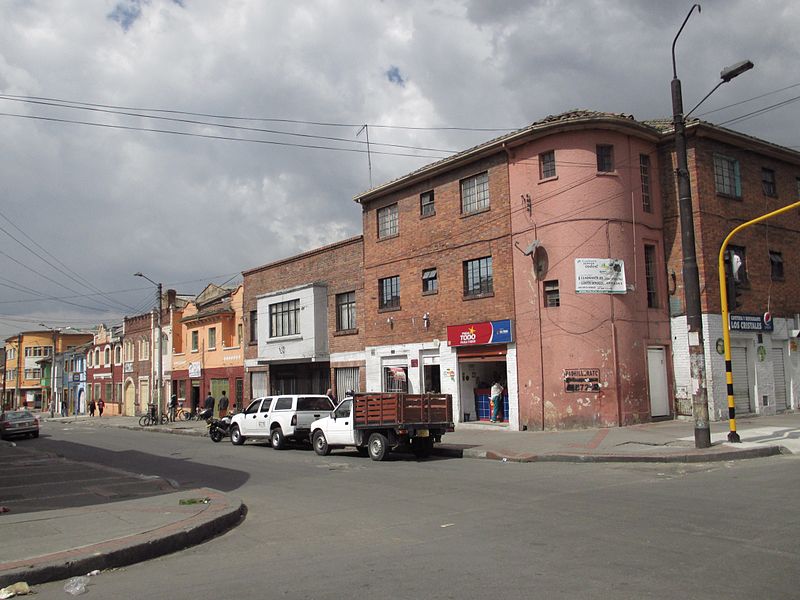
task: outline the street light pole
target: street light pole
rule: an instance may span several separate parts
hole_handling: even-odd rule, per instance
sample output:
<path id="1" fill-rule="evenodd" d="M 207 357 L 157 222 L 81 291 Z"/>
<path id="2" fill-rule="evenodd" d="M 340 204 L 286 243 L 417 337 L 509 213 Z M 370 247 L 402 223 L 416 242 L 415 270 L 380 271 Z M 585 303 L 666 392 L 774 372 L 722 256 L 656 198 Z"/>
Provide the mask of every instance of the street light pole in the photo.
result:
<path id="1" fill-rule="evenodd" d="M 50 397 L 49 401 L 50 409 L 50 417 L 53 418 L 55 411 L 55 364 L 56 342 L 56 329 L 49 327 L 43 323 L 39 323 L 39 326 L 50 329 L 52 338 L 53 346 L 51 357 L 50 391 Z"/>
<path id="2" fill-rule="evenodd" d="M 155 282 L 140 272 L 136 272 L 133 276 L 142 277 L 157 287 L 157 292 L 156 311 L 157 309 L 156 319 L 155 334 L 157 342 L 156 347 L 157 360 L 156 373 L 156 393 L 157 413 L 158 423 L 161 423 L 162 413 L 163 371 L 163 362 L 162 355 L 163 351 L 162 344 L 162 325 L 161 321 L 162 313 L 162 284 Z"/>
<path id="3" fill-rule="evenodd" d="M 682 270 L 689 351 L 692 400 L 692 412 L 694 420 L 695 448 L 707 448 L 711 446 L 702 319 L 699 274 L 697 262 L 694 223 L 685 131 L 686 117 L 683 113 L 681 83 L 677 75 L 675 52 L 675 44 L 695 8 L 700 12 L 700 4 L 693 4 L 672 43 L 673 78 L 671 84 L 671 89 L 677 168 L 676 172 L 678 191 L 683 265 Z M 753 67 L 751 61 L 745 61 L 722 71 L 720 82 L 691 110 L 690 114 L 721 85 Z"/>

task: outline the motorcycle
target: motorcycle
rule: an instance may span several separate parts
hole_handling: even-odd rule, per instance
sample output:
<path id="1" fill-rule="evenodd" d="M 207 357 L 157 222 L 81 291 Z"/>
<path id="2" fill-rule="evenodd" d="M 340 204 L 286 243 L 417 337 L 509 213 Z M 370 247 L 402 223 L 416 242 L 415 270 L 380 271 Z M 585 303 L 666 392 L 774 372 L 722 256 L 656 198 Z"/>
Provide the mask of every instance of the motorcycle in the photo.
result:
<path id="1" fill-rule="evenodd" d="M 212 441 L 216 443 L 220 442 L 222 439 L 230 434 L 231 418 L 232 420 L 233 413 L 228 413 L 223 417 L 218 419 L 216 418 L 210 417 L 206 419 L 207 424 L 208 434 Z"/>

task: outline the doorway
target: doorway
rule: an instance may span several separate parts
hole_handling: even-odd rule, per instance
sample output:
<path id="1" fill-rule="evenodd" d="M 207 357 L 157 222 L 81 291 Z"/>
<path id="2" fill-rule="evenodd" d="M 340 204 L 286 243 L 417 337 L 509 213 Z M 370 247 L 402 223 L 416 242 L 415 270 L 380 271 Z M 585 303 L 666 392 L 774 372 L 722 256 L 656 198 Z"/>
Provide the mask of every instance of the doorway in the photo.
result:
<path id="1" fill-rule="evenodd" d="M 648 385 L 650 400 L 651 417 L 666 417 L 670 416 L 665 350 L 663 347 L 648 347 L 647 352 L 648 376 Z"/>

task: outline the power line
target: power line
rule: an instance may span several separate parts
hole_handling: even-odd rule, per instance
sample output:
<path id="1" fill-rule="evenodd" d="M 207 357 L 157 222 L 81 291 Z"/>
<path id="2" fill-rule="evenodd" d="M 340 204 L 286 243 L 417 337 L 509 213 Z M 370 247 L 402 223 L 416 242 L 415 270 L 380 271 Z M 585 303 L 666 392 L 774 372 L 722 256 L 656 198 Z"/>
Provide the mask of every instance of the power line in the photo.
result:
<path id="1" fill-rule="evenodd" d="M 787 100 L 771 105 L 726 121 L 719 123 L 720 126 L 739 122 L 750 119 L 750 118 L 761 115 L 781 107 L 791 104 L 800 100 L 800 95 Z"/>
<path id="2" fill-rule="evenodd" d="M 795 88 L 800 86 L 800 83 L 796 83 L 791 85 L 775 90 L 738 102 L 700 113 L 697 116 L 699 117 L 715 113 L 760 99 L 784 91 Z"/>
<path id="3" fill-rule="evenodd" d="M 336 151 L 363 154 L 367 151 L 355 148 L 343 148 L 308 144 L 304 144 L 247 138 L 239 138 L 228 136 L 195 133 L 161 129 L 88 122 L 85 121 L 1 112 L 0 116 L 3 116 L 60 123 L 66 123 L 83 125 L 102 128 L 159 133 L 191 137 L 229 141 L 253 143 L 291 147 Z M 391 156 L 434 159 L 440 160 L 446 157 L 381 151 L 371 151 L 372 154 Z"/>
<path id="4" fill-rule="evenodd" d="M 3 97 L 14 99 L 21 99 L 67 103 L 89 107 L 94 107 L 121 110 L 130 110 L 170 114 L 178 114 L 192 116 L 244 121 L 273 122 L 320 126 L 353 128 L 363 126 L 364 123 L 325 122 L 317 121 L 281 118 L 246 117 L 176 110 L 122 106 L 69 100 L 45 97 L 7 94 Z M 414 126 L 403 126 L 380 124 L 368 124 L 374 128 L 425 131 L 457 131 L 480 132 L 492 132 L 515 131 L 517 127 L 497 128 L 452 127 L 434 126 L 430 127 Z"/>

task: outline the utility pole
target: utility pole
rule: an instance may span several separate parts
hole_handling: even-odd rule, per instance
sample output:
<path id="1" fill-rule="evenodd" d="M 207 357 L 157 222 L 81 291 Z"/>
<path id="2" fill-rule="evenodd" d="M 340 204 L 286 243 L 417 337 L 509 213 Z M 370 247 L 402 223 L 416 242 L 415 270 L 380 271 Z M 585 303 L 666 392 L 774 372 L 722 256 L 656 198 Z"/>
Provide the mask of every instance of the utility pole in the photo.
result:
<path id="1" fill-rule="evenodd" d="M 753 62 L 744 61 L 721 71 L 721 80 L 687 115 L 683 114 L 681 83 L 677 75 L 675 52 L 675 44 L 695 8 L 700 12 L 700 4 L 693 4 L 672 43 L 673 78 L 671 84 L 671 90 L 677 167 L 676 171 L 680 220 L 682 256 L 683 260 L 682 271 L 689 352 L 695 448 L 709 448 L 711 444 L 706 377 L 705 351 L 700 293 L 699 271 L 697 262 L 692 200 L 689 174 L 685 128 L 686 118 L 695 110 L 721 85 L 753 67 Z"/>
<path id="2" fill-rule="evenodd" d="M 162 284 L 158 282 L 157 287 L 158 300 L 157 301 L 158 311 L 156 324 L 157 328 L 157 382 L 158 390 L 157 394 L 158 410 L 158 423 L 161 424 L 162 412 L 163 374 L 162 321 Z"/>

